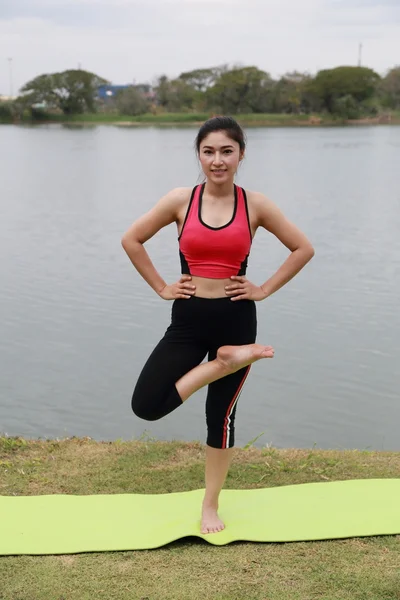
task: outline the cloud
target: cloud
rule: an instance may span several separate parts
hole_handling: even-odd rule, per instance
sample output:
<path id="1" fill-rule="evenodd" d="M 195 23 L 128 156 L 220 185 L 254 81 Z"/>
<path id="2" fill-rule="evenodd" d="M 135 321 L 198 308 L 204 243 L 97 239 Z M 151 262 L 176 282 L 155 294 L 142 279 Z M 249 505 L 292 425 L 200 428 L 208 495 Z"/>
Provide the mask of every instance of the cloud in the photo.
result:
<path id="1" fill-rule="evenodd" d="M 14 89 L 18 88 L 36 75 L 80 66 L 116 83 L 132 81 L 152 81 L 156 75 L 166 74 L 171 77 L 196 68 L 238 63 L 257 66 L 277 77 L 290 70 L 315 72 L 319 69 L 357 62 L 359 41 L 363 41 L 365 62 L 381 73 L 398 62 L 398 5 L 391 0 L 277 0 L 71 0 L 10 0 L 6 5 L 0 1 L 0 55 L 13 58 Z M 8 93 L 9 83 L 7 60 L 0 62 L 0 93 Z"/>
<path id="2" fill-rule="evenodd" d="M 364 23 L 368 21 L 371 25 L 376 24 L 388 24 L 393 23 L 393 19 L 398 22 L 400 18 L 400 4 L 399 0 L 326 0 L 326 6 L 331 16 L 341 17 L 342 21 L 353 25 L 357 25 L 357 21 Z"/>
<path id="3" fill-rule="evenodd" d="M 112 23 L 122 24 L 127 19 L 135 21 L 148 17 L 155 21 L 167 13 L 171 14 L 171 10 L 181 11 L 196 6 L 203 10 L 205 8 L 243 4 L 243 0 L 112 0 L 71 0 L 67 3 L 63 0 L 13 0 L 6 7 L 0 8 L 0 19 L 40 18 L 62 25 L 85 25 L 95 26 L 100 23 Z"/>
<path id="4" fill-rule="evenodd" d="M 352 38 L 361 42 L 370 39 L 381 39 L 386 35 L 390 38 L 396 36 L 396 27 L 398 32 L 398 25 L 400 22 L 400 6 L 392 3 L 392 0 L 327 0 L 326 10 L 321 14 L 318 22 L 318 26 L 326 30 L 328 35 L 343 39 L 348 38 Z"/>
<path id="5" fill-rule="evenodd" d="M 341 8 L 358 8 L 356 7 L 392 8 L 399 9 L 399 4 L 398 0 L 330 0 L 330 3 L 334 6 Z"/>

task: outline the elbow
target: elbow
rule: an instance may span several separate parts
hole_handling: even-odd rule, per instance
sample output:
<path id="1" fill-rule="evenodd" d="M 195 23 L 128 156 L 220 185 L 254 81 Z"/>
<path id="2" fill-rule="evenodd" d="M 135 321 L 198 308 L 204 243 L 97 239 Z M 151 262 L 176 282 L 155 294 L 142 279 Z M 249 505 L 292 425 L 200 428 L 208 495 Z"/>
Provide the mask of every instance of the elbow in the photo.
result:
<path id="1" fill-rule="evenodd" d="M 132 247 L 143 245 L 138 240 L 134 238 L 127 232 L 122 236 L 121 240 L 121 244 L 125 251 L 126 251 L 133 248 Z"/>
<path id="2" fill-rule="evenodd" d="M 125 234 L 124 234 L 121 239 L 121 243 L 122 247 L 126 250 L 126 248 L 128 244 L 128 236 Z"/>
<path id="3" fill-rule="evenodd" d="M 315 250 L 311 243 L 307 243 L 309 244 L 300 247 L 299 250 L 303 256 L 305 261 L 305 264 L 309 262 L 314 256 L 315 254 Z"/>

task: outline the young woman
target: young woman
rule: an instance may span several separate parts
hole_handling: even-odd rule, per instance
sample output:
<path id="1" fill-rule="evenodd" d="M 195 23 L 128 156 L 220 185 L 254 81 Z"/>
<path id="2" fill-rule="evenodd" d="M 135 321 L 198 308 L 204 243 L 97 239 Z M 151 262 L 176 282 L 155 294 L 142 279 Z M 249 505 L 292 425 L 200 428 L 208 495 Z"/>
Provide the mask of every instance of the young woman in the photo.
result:
<path id="1" fill-rule="evenodd" d="M 197 390 L 208 384 L 206 411 L 207 434 L 205 479 L 206 489 L 202 507 L 201 533 L 220 532 L 225 527 L 218 515 L 218 500 L 232 457 L 234 442 L 234 422 L 237 402 L 252 363 L 260 359 L 274 357 L 273 347 L 255 344 L 257 323 L 255 302 L 265 300 L 295 276 L 314 255 L 314 249 L 305 235 L 281 213 L 277 206 L 259 192 L 246 191 L 234 184 L 235 175 L 245 152 L 244 134 L 237 122 L 230 117 L 214 117 L 202 125 L 196 139 L 196 148 L 205 177 L 205 183 L 194 188 L 178 188 L 169 192 L 146 214 L 134 222 L 122 238 L 122 245 L 137 271 L 163 300 L 173 300 L 171 323 L 142 370 L 133 393 L 132 408 L 137 416 L 150 421 L 159 419 L 180 406 Z M 252 241 L 259 226 L 273 233 L 292 253 L 273 276 L 259 286 L 251 282 L 245 276 Z M 182 275 L 177 283 L 167 284 L 156 270 L 143 245 L 162 228 L 174 222 L 177 224 Z M 207 355 L 208 362 L 200 364 Z"/>

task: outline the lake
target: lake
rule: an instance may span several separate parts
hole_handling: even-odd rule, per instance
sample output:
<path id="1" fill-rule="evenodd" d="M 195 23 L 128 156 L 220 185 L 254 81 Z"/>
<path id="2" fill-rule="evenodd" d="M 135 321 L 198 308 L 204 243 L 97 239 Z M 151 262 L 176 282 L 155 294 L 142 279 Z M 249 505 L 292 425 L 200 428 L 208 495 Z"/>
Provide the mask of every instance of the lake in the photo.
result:
<path id="1" fill-rule="evenodd" d="M 120 238 L 129 225 L 174 186 L 192 186 L 200 181 L 200 168 L 193 150 L 195 128 L 23 126 L 0 126 L 1 195 L 0 204 L 0 433 L 33 438 L 88 436 L 98 440 L 136 439 L 143 435 L 162 440 L 205 441 L 205 390 L 199 391 L 180 408 L 159 422 L 140 421 L 130 410 L 131 393 L 142 366 L 169 323 L 171 303 L 161 300 L 136 272 L 122 248 Z M 400 126 L 373 127 L 247 129 L 248 151 L 237 180 L 239 186 L 264 192 L 308 235 L 316 250 L 315 257 L 296 278 L 267 300 L 258 304 L 259 342 L 275 346 L 275 360 L 257 362 L 252 369 L 238 404 L 236 420 L 236 446 L 243 446 L 260 435 L 254 446 L 378 449 L 400 450 L 399 298 L 400 292 Z M 248 278 L 259 285 L 272 275 L 289 253 L 271 234 L 258 230 L 249 260 Z M 157 269 L 169 284 L 180 278 L 176 226 L 169 226 L 145 245 Z"/>

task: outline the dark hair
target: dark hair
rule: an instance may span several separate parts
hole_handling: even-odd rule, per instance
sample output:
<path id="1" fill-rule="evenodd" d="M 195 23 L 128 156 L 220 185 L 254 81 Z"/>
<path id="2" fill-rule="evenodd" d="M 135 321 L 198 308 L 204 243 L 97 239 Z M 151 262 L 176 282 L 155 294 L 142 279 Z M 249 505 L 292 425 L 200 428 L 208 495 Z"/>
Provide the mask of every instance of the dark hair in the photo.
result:
<path id="1" fill-rule="evenodd" d="M 200 151 L 200 146 L 202 142 L 210 133 L 220 131 L 225 131 L 229 138 L 237 142 L 239 145 L 241 151 L 245 151 L 246 143 L 245 136 L 243 131 L 239 124 L 232 118 L 227 116 L 216 116 L 207 120 L 201 127 L 197 135 L 195 142 L 195 146 L 198 154 Z"/>

